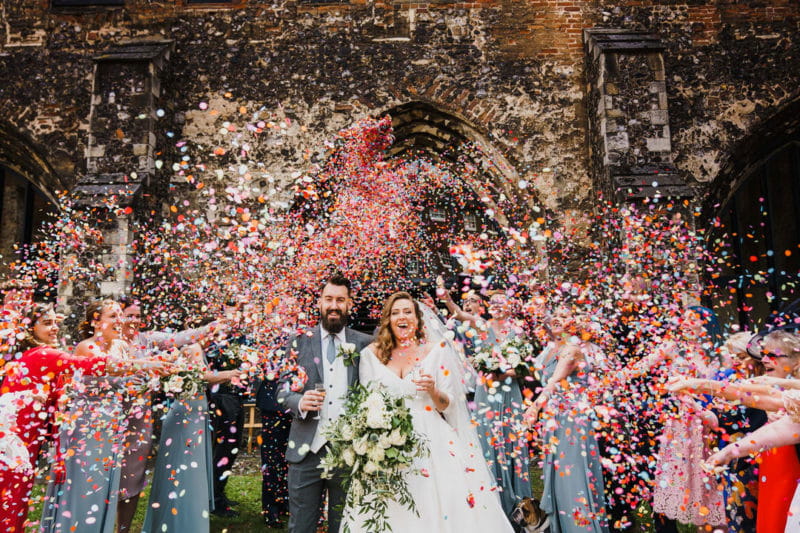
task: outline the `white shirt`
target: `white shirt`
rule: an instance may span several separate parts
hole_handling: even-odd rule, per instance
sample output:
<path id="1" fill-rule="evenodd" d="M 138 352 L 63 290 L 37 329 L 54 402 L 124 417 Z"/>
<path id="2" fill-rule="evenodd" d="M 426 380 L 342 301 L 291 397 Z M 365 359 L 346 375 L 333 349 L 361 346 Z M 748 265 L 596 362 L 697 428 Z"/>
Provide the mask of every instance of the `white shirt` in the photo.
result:
<path id="1" fill-rule="evenodd" d="M 330 341 L 330 334 L 321 325 L 321 340 L 322 352 L 321 365 L 323 369 L 323 378 L 326 394 L 323 405 L 319 413 L 320 417 L 315 435 L 310 447 L 312 452 L 317 453 L 327 441 L 322 434 L 329 421 L 337 419 L 341 414 L 348 388 L 347 371 L 343 358 L 337 356 L 332 363 L 328 361 L 327 354 Z M 346 341 L 344 329 L 334 336 L 337 354 L 340 345 Z"/>

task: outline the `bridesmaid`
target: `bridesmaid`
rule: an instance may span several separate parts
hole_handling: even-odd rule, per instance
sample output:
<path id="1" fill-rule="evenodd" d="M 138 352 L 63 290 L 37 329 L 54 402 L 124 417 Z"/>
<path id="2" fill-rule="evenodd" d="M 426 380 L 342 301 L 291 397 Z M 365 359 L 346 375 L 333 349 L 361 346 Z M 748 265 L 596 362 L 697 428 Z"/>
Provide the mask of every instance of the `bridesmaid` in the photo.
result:
<path id="1" fill-rule="evenodd" d="M 150 394 L 145 394 L 137 397 L 127 397 L 124 406 L 127 428 L 123 445 L 119 501 L 117 509 L 117 533 L 125 533 L 130 531 L 140 497 L 146 487 L 146 467 L 152 450 L 153 430 L 153 412 Z M 142 308 L 140 303 L 135 300 L 121 299 L 123 310 L 122 339 L 130 345 L 133 359 L 138 360 L 144 359 L 159 351 L 182 347 L 199 342 L 219 330 L 223 325 L 219 322 L 213 322 L 201 328 L 186 330 L 172 333 L 148 330 L 143 330 Z"/>
<path id="2" fill-rule="evenodd" d="M 86 375 L 98 375 L 128 372 L 125 362 L 112 360 L 102 355 L 90 357 L 79 357 L 69 354 L 58 349 L 59 320 L 51 304 L 35 304 L 22 322 L 28 324 L 21 346 L 24 351 L 19 359 L 9 364 L 0 393 L 33 392 L 41 401 L 25 404 L 18 411 L 16 419 L 18 433 L 26 447 L 30 457 L 30 463 L 35 466 L 39 458 L 42 444 L 57 437 L 51 430 L 55 425 L 58 405 L 64 386 L 70 382 L 73 372 L 79 371 Z M 34 477 L 23 472 L 0 468 L 0 532 L 22 532 L 28 511 L 28 503 Z"/>
<path id="3" fill-rule="evenodd" d="M 207 533 L 209 529 L 209 514 L 213 509 L 213 478 L 211 436 L 208 415 L 208 404 L 205 394 L 205 387 L 200 387 L 195 397 L 188 399 L 180 399 L 173 402 L 163 422 L 150 495 L 142 533 L 167 533 L 176 532 Z M 240 378 L 241 372 L 237 370 L 215 372 L 205 371 L 204 378 L 211 385 L 225 383 Z M 193 344 L 184 348 L 182 355 L 199 364 L 206 365 L 200 345 Z"/>
<path id="4" fill-rule="evenodd" d="M 521 499 L 532 496 L 529 474 L 529 455 L 527 441 L 524 435 L 522 411 L 522 393 L 515 372 L 511 370 L 502 374 L 493 373 L 481 376 L 475 392 L 477 431 L 490 471 L 502 489 L 501 498 L 503 509 L 509 516 Z M 486 335 L 476 349 L 483 350 L 498 346 L 506 340 L 523 334 L 521 327 L 512 320 L 509 300 L 505 293 L 499 292 L 490 296 L 489 307 L 490 319 L 484 323 Z"/>
<path id="5" fill-rule="evenodd" d="M 125 428 L 125 419 L 122 404 L 124 381 L 118 378 L 84 376 L 76 388 L 66 420 L 62 427 L 60 447 L 65 455 L 65 479 L 51 480 L 48 486 L 40 531 L 47 533 L 78 531 L 82 533 L 112 533 L 115 526 L 122 446 Z M 87 307 L 85 319 L 79 327 L 79 333 L 84 340 L 77 345 L 75 352 L 77 357 L 128 359 L 128 345 L 120 339 L 122 311 L 117 302 L 108 299 L 93 302 Z"/>
<path id="6" fill-rule="evenodd" d="M 526 418 L 535 422 L 541 411 L 545 414 L 541 423 L 542 445 L 545 451 L 543 467 L 544 486 L 541 507 L 548 515 L 551 533 L 604 533 L 609 531 L 606 518 L 603 475 L 598 445 L 593 428 L 595 418 L 591 409 L 587 409 L 586 394 L 594 346 L 567 340 L 577 332 L 576 323 L 568 308 L 561 307 L 547 319 L 546 326 L 553 340 L 539 356 L 542 380 L 546 385 L 526 414 Z"/>

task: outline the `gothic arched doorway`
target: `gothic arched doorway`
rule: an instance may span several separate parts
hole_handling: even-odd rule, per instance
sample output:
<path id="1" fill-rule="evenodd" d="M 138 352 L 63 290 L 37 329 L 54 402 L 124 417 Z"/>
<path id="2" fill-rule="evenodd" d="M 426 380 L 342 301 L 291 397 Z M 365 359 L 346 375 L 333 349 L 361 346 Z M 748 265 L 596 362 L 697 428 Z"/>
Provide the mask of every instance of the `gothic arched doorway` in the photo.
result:
<path id="1" fill-rule="evenodd" d="M 799 103 L 786 108 L 764 127 L 762 133 L 753 136 L 738 153 L 744 154 L 732 164 L 734 178 L 727 192 L 718 190 L 711 200 L 715 215 L 713 226 L 707 235 L 707 246 L 712 260 L 707 278 L 708 298 L 720 315 L 724 323 L 755 329 L 760 328 L 770 313 L 783 309 L 791 302 L 800 298 L 800 131 L 797 127 Z"/>

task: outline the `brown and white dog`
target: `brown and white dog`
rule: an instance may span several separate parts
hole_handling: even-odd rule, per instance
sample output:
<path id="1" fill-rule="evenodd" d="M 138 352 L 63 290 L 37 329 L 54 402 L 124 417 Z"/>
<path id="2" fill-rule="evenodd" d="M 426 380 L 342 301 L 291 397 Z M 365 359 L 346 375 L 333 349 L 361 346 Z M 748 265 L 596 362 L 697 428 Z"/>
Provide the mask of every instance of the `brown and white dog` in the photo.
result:
<path id="1" fill-rule="evenodd" d="M 532 498 L 524 498 L 515 508 L 511 514 L 511 518 L 515 525 L 518 526 L 519 530 L 525 533 L 549 533 L 549 521 L 548 516 L 541 510 L 538 499 Z"/>

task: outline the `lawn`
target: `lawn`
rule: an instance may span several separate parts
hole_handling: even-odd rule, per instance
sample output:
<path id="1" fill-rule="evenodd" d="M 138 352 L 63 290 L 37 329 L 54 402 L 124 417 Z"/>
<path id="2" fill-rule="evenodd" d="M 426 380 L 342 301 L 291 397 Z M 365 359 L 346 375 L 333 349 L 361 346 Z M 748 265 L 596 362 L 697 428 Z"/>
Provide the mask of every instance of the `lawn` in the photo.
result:
<path id="1" fill-rule="evenodd" d="M 243 456 L 236 469 L 244 472 L 239 475 L 231 476 L 226 491 L 227 496 L 231 499 L 240 502 L 236 509 L 240 512 L 240 516 L 236 518 L 222 518 L 211 515 L 211 533 L 252 533 L 259 532 L 274 533 L 285 531 L 285 529 L 267 529 L 263 524 L 261 517 L 261 477 L 257 474 L 251 474 L 250 463 L 257 464 L 257 459 L 253 453 L 254 457 Z M 630 530 L 638 533 L 653 533 L 651 514 L 649 508 L 643 507 L 637 520 L 639 527 Z M 144 518 L 149 489 L 140 500 L 133 526 L 134 533 L 140 531 Z M 30 513 L 30 519 L 38 521 L 41 511 L 41 497 L 45 488 L 38 484 L 34 489 L 34 499 L 36 503 Z M 534 467 L 531 471 L 531 479 L 534 496 L 540 497 L 543 487 L 539 469 Z M 694 533 L 698 530 L 693 526 L 679 525 L 679 533 Z M 29 533 L 33 533 L 38 530 L 29 527 Z"/>
<path id="2" fill-rule="evenodd" d="M 261 475 L 239 475 L 231 477 L 226 490 L 227 496 L 231 499 L 240 502 L 236 509 L 240 512 L 240 516 L 236 518 L 222 518 L 211 515 L 211 533 L 249 533 L 260 532 L 275 533 L 285 531 L 285 529 L 269 529 L 264 526 L 261 516 Z M 133 526 L 134 533 L 140 531 L 144 520 L 145 510 L 149 493 L 149 486 L 139 503 Z M 34 496 L 36 503 L 32 509 L 29 518 L 38 522 L 41 512 L 41 497 L 44 491 L 44 486 L 36 486 L 34 490 Z M 29 527 L 28 532 L 33 533 L 39 530 L 33 527 Z"/>

